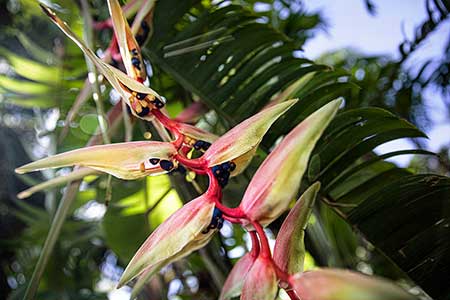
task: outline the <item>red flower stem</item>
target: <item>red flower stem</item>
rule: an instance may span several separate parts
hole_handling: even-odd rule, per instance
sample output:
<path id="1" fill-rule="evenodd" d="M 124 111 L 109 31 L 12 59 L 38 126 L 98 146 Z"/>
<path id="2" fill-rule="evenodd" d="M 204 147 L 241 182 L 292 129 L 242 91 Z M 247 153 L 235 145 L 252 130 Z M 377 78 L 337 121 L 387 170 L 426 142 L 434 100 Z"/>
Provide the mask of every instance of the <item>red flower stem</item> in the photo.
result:
<path id="1" fill-rule="evenodd" d="M 246 215 L 244 213 L 239 207 L 235 208 L 230 208 L 226 206 L 221 203 L 221 197 L 219 197 L 215 199 L 215 204 L 218 209 L 225 215 L 232 218 L 231 220 L 235 219 L 234 221 L 237 219 L 246 219 Z M 211 169 L 207 169 L 206 173 L 207 173 L 209 180 L 209 189 L 214 188 L 212 189 L 217 189 L 221 191 L 221 187 L 219 186 L 218 182 Z M 232 221 L 230 222 L 237 223 Z M 239 223 L 241 223 L 240 220 Z"/>
<path id="2" fill-rule="evenodd" d="M 165 127 L 170 131 L 173 133 L 176 132 L 178 132 L 178 130 L 176 126 L 179 123 L 171 119 L 158 109 L 152 109 L 152 113 L 163 125 Z"/>
<path id="3" fill-rule="evenodd" d="M 223 215 L 223 219 L 224 219 L 234 224 L 242 224 L 242 219 L 235 218 L 227 216 L 228 215 Z"/>
<path id="4" fill-rule="evenodd" d="M 251 223 L 255 229 L 260 241 L 261 249 L 260 255 L 265 258 L 270 258 L 271 260 L 271 253 L 267 237 L 262 227 L 259 223 L 255 221 L 251 221 Z"/>
<path id="5" fill-rule="evenodd" d="M 301 300 L 297 295 L 294 290 L 286 290 L 286 292 L 289 296 L 291 300 Z"/>
<path id="6" fill-rule="evenodd" d="M 182 145 L 180 151 L 181 154 L 185 157 L 187 156 L 191 149 L 191 147 L 186 145 Z"/>
<path id="7" fill-rule="evenodd" d="M 250 231 L 248 232 L 251 238 L 252 246 L 250 253 L 252 256 L 256 258 L 259 254 L 260 250 L 260 243 L 256 232 L 254 231 Z"/>
<path id="8" fill-rule="evenodd" d="M 184 166 L 193 170 L 198 174 L 203 174 L 207 173 L 206 168 L 207 170 L 207 165 L 206 161 L 201 158 L 195 159 L 190 159 L 185 157 L 181 154 L 176 154 L 174 157 L 178 162 L 184 165 Z"/>
<path id="9" fill-rule="evenodd" d="M 235 220 L 236 221 L 231 223 L 236 223 L 236 222 L 238 219 L 246 219 L 246 215 L 241 211 L 239 207 L 235 208 L 230 208 L 224 205 L 219 201 L 216 201 L 215 204 L 218 209 L 225 215 Z M 241 221 L 239 220 L 238 223 L 241 223 Z"/>

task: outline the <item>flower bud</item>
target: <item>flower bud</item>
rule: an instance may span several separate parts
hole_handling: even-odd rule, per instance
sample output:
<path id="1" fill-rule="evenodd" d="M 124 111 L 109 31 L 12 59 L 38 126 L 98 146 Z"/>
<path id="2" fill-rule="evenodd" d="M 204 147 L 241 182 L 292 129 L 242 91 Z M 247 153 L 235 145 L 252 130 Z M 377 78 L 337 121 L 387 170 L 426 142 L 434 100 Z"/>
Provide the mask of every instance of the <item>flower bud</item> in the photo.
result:
<path id="1" fill-rule="evenodd" d="M 212 167 L 226 162 L 238 160 L 243 157 L 245 157 L 245 161 L 240 160 L 238 165 L 236 162 L 237 170 L 243 171 L 243 169 L 240 165 L 247 166 L 263 137 L 273 123 L 285 112 L 298 101 L 296 100 L 291 100 L 273 106 L 263 110 L 257 114 L 245 120 L 233 128 L 214 142 L 204 154 L 202 158 L 206 160 L 209 167 Z M 237 173 L 235 169 L 235 174 Z"/>
<path id="2" fill-rule="evenodd" d="M 341 100 L 334 100 L 321 108 L 307 118 L 291 131 L 275 149 L 267 157 L 258 169 L 247 188 L 240 206 L 241 210 L 245 213 L 250 220 L 257 221 L 263 225 L 267 225 L 280 216 L 288 207 L 290 203 L 294 198 L 300 185 L 302 177 L 307 167 L 310 155 L 316 143 L 336 113 L 341 103 Z"/>
<path id="3" fill-rule="evenodd" d="M 290 274 L 298 273 L 303 271 L 303 267 L 305 254 L 304 237 L 305 231 L 312 209 L 317 194 L 320 188 L 320 183 L 315 183 L 306 190 L 290 211 L 279 230 L 276 240 L 273 257 L 276 265 L 284 272 Z"/>
<path id="4" fill-rule="evenodd" d="M 154 271 L 160 268 L 176 259 L 179 259 L 204 246 L 212 237 L 217 230 L 207 230 L 210 226 L 212 220 L 214 208 L 214 201 L 207 192 L 199 197 L 191 201 L 178 210 L 165 221 L 153 232 L 136 253 L 125 270 L 119 282 L 119 287 L 123 285 L 137 276 L 150 269 Z"/>

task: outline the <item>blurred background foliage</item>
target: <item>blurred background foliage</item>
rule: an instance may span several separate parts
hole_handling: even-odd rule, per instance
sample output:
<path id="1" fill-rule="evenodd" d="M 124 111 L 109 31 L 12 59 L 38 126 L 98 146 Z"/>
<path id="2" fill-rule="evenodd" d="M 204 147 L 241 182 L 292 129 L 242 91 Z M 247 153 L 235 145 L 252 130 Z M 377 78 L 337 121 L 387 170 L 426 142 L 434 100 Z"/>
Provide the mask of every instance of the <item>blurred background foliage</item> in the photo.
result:
<path id="1" fill-rule="evenodd" d="M 167 111 L 173 117 L 196 100 L 205 104 L 207 111 L 196 125 L 220 134 L 260 109 L 270 101 L 281 101 L 296 96 L 302 101 L 273 126 L 248 170 L 230 183 L 224 192 L 229 205 L 236 205 L 254 171 L 276 141 L 318 107 L 340 96 L 345 98 L 345 107 L 327 130 L 314 151 L 303 187 L 317 180 L 322 182 L 322 201 L 317 204 L 307 234 L 307 268 L 322 266 L 344 267 L 391 278 L 423 298 L 450 299 L 449 191 L 450 187 L 449 138 L 437 155 L 426 151 L 422 132 L 432 121 L 425 108 L 425 91 L 432 88 L 447 105 L 445 114 L 449 122 L 449 104 L 450 36 L 443 36 L 447 44 L 441 55 L 412 68 L 404 63 L 439 26 L 448 26 L 449 2 L 444 0 L 424 0 L 428 18 L 418 21 L 414 38 L 399 41 L 399 57 L 365 54 L 353 49 L 343 49 L 323 54 L 313 62 L 302 54 L 303 45 L 329 26 L 322 13 L 307 10 L 307 1 L 293 0 L 256 1 L 246 0 L 233 1 L 159 0 L 155 11 L 153 36 L 144 49 L 152 87 L 168 99 Z M 83 55 L 41 12 L 34 0 L 0 0 L 0 134 L 1 138 L 0 241 L 0 299 L 21 299 L 32 273 L 56 210 L 67 187 L 60 187 L 35 194 L 27 200 L 18 200 L 15 195 L 29 186 L 67 173 L 68 169 L 46 171 L 18 177 L 13 172 L 14 168 L 37 158 L 85 146 L 91 137 L 97 134 L 98 121 L 96 108 L 86 84 L 87 69 Z M 112 180 L 112 198 L 108 207 L 103 203 L 109 185 L 107 176 L 91 176 L 84 179 L 74 200 L 40 284 L 37 299 L 128 299 L 129 287 L 116 291 L 115 286 L 125 265 L 152 230 L 185 202 L 194 198 L 206 183 L 205 179 L 177 173 L 133 181 Z M 205 248 L 166 268 L 147 285 L 141 299 L 216 299 L 227 273 L 248 246 L 247 236 L 241 228 L 225 224 L 220 234 Z M 79 35 L 84 34 L 79 1 L 59 0 L 52 5 Z M 409 138 L 420 150 L 389 151 L 381 155 L 373 151 L 378 145 L 400 138 Z M 158 138 L 158 132 L 149 124 L 134 119 L 133 139 Z M 109 15 L 104 0 L 89 0 L 93 20 L 104 20 Z M 100 56 L 110 43 L 111 30 L 96 32 L 94 46 Z M 101 86 L 105 110 L 110 110 L 119 100 L 117 94 L 106 84 Z M 385 159 L 404 154 L 415 155 L 405 169 Z M 113 142 L 124 141 L 124 131 L 122 125 L 109 131 Z M 364 0 L 368 14 L 376 14 L 377 0 Z M 282 217 L 267 229 L 273 238 L 282 222 Z M 81 101 L 81 90 L 88 95 Z"/>

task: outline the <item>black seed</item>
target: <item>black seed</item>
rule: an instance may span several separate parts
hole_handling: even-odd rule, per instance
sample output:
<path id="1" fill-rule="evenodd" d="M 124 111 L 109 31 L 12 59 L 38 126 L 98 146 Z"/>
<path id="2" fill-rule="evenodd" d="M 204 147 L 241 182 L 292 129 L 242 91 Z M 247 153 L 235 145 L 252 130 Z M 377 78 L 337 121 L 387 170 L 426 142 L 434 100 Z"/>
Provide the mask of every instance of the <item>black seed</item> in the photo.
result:
<path id="1" fill-rule="evenodd" d="M 218 182 L 221 187 L 225 187 L 226 186 L 228 182 L 228 178 L 226 177 L 220 177 L 222 178 L 218 178 Z"/>
<path id="2" fill-rule="evenodd" d="M 230 162 L 230 172 L 233 172 L 236 168 L 236 164 L 234 162 Z"/>
<path id="3" fill-rule="evenodd" d="M 222 169 L 226 171 L 230 171 L 231 167 L 231 163 L 230 162 L 226 162 L 221 164 Z"/>
<path id="4" fill-rule="evenodd" d="M 223 215 L 221 211 L 221 210 L 216 207 L 215 206 L 213 213 L 213 219 L 216 218 L 222 218 L 222 214 Z"/>
<path id="5" fill-rule="evenodd" d="M 160 166 L 163 170 L 170 171 L 174 166 L 172 162 L 168 160 L 161 160 L 160 162 Z"/>
<path id="6" fill-rule="evenodd" d="M 142 111 L 139 113 L 137 113 L 138 116 L 143 117 L 149 114 L 150 110 L 148 107 L 142 107 Z"/>
<path id="7" fill-rule="evenodd" d="M 134 56 L 131 60 L 132 64 L 136 69 L 141 70 L 141 64 L 139 59 L 135 57 Z"/>
<path id="8" fill-rule="evenodd" d="M 212 144 L 208 142 L 204 142 L 203 146 L 203 150 L 206 150 L 204 151 L 208 150 L 208 149 L 211 145 Z"/>
<path id="9" fill-rule="evenodd" d="M 160 159 L 156 158 L 150 158 L 149 161 L 151 164 L 155 165 L 159 163 L 160 161 Z"/>
<path id="10" fill-rule="evenodd" d="M 219 165 L 215 165 L 217 166 L 213 166 L 212 169 L 213 173 L 216 175 L 217 175 L 221 174 L 222 170 L 221 166 Z"/>
<path id="11" fill-rule="evenodd" d="M 153 102 L 154 105 L 159 109 L 163 108 L 164 107 L 164 103 L 161 101 L 157 99 L 156 98 Z"/>
<path id="12" fill-rule="evenodd" d="M 138 93 L 137 92 L 136 97 L 138 100 L 142 100 L 146 98 L 147 94 L 143 93 Z"/>
<path id="13" fill-rule="evenodd" d="M 129 52 L 134 56 L 137 56 L 138 54 L 138 53 L 137 49 L 133 49 Z"/>
<path id="14" fill-rule="evenodd" d="M 195 142 L 193 146 L 196 150 L 199 150 L 203 148 L 205 142 L 201 140 L 199 140 Z"/>

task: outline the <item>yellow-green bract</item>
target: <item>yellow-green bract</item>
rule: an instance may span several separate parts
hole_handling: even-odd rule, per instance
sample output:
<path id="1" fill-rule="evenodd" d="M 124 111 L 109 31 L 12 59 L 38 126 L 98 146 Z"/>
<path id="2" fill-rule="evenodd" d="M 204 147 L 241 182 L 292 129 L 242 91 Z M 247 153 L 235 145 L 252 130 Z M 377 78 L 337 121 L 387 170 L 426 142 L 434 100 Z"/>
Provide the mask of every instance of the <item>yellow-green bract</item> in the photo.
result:
<path id="1" fill-rule="evenodd" d="M 51 168 L 57 168 L 77 165 L 87 167 L 110 174 L 118 178 L 130 180 L 154 174 L 160 174 L 166 172 L 157 165 L 150 164 L 149 158 L 169 159 L 176 153 L 176 149 L 171 143 L 151 141 L 136 141 L 138 142 L 119 143 L 87 147 L 59 154 L 30 163 L 16 169 L 17 173 L 21 174 L 33 171 Z"/>

